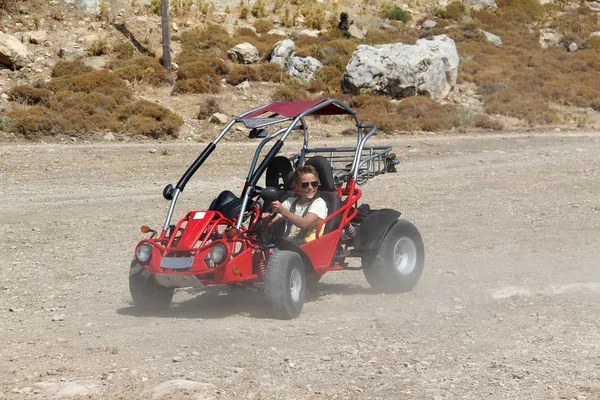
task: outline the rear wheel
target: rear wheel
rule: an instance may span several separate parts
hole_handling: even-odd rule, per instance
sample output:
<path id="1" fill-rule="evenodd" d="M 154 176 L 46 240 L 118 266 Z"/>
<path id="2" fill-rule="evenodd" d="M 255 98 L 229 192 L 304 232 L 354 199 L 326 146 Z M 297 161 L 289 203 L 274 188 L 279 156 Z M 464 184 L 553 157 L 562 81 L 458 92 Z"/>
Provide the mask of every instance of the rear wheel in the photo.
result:
<path id="1" fill-rule="evenodd" d="M 305 301 L 306 283 L 306 275 L 303 262 L 299 254 L 289 251 L 283 250 L 274 254 L 269 258 L 264 279 L 264 289 L 267 300 L 271 303 L 276 317 L 283 319 L 292 319 L 298 317 L 302 310 Z"/>
<path id="2" fill-rule="evenodd" d="M 134 260 L 131 264 L 129 276 L 129 286 L 131 295 L 134 302 L 137 307 L 145 311 L 162 311 L 168 309 L 172 300 L 174 293 L 174 289 L 164 287 L 159 285 L 148 271 L 141 266 Z"/>
<path id="3" fill-rule="evenodd" d="M 381 247 L 377 250 L 362 257 L 363 268 L 364 274 L 369 284 L 377 291 L 392 293 L 399 293 L 411 290 L 417 283 L 422 273 L 424 266 L 424 247 L 422 238 L 416 227 L 408 221 L 400 219 L 389 231 L 384 238 Z"/>

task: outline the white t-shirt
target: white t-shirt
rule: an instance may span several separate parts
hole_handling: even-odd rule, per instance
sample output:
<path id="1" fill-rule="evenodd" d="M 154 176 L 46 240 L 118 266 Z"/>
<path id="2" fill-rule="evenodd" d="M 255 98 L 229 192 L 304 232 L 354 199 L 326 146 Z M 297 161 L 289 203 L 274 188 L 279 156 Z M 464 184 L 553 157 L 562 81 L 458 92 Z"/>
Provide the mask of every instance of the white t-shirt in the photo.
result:
<path id="1" fill-rule="evenodd" d="M 313 213 L 321 219 L 325 219 L 329 213 L 325 201 L 321 198 L 316 198 L 311 204 L 310 200 L 303 204 L 297 202 L 296 205 L 294 214 L 301 217 L 305 215 L 306 208 L 310 205 L 306 214 Z M 308 231 L 305 237 L 306 242 L 316 239 L 316 230 L 317 224 Z M 285 200 L 281 205 L 288 210 L 291 210 L 292 204 L 297 201 L 298 197 L 292 197 Z M 300 232 L 300 228 L 292 224 L 289 236 L 291 237 L 296 235 Z M 323 226 L 320 233 L 322 233 L 324 226 Z"/>

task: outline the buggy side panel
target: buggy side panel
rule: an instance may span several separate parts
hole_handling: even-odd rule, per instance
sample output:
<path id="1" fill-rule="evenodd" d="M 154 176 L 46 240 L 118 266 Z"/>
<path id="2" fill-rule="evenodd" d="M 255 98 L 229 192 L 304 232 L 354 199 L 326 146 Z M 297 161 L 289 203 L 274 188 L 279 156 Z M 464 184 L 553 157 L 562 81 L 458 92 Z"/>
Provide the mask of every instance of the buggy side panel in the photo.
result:
<path id="1" fill-rule="evenodd" d="M 356 250 L 371 250 L 379 248 L 385 235 L 389 230 L 397 221 L 401 214 L 400 212 L 390 209 L 384 209 L 380 210 L 374 210 L 361 222 L 358 228 L 354 246 Z"/>
<path id="2" fill-rule="evenodd" d="M 338 229 L 302 245 L 302 248 L 310 258 L 315 271 L 316 271 L 317 275 L 321 275 L 330 269 L 332 261 L 338 245 L 341 233 L 341 229 Z"/>

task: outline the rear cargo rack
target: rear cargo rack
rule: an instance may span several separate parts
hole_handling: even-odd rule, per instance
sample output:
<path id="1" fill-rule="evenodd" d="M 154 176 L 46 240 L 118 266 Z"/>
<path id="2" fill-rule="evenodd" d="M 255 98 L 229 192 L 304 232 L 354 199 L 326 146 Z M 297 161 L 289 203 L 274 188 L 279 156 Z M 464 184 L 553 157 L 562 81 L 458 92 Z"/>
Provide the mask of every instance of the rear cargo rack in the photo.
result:
<path id="1" fill-rule="evenodd" d="M 358 165 L 357 184 L 362 185 L 375 176 L 389 172 L 395 172 L 395 166 L 398 162 L 391 146 L 372 146 L 370 147 L 363 147 Z M 329 162 L 333 170 L 334 179 L 337 187 L 341 187 L 351 173 L 352 165 L 356 152 L 356 147 L 341 147 L 339 148 L 308 148 L 303 150 L 305 158 L 310 158 L 311 156 L 318 155 L 325 157 Z M 289 159 L 295 161 L 302 156 L 296 155 Z"/>

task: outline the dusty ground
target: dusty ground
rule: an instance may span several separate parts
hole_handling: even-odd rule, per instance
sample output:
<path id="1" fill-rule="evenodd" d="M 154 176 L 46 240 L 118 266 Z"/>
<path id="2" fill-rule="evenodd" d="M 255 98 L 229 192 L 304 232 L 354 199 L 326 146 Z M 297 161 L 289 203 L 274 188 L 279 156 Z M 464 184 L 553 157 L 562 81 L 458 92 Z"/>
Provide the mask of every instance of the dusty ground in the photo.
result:
<path id="1" fill-rule="evenodd" d="M 161 226 L 168 206 L 160 194 L 165 183 L 174 183 L 203 146 L 195 143 L 144 144 L 4 145 L 0 147 L 0 321 L 0 399 L 30 399 L 85 395 L 95 398 L 164 398 L 267 399 L 600 399 L 600 138 L 596 134 L 562 134 L 460 137 L 422 136 L 391 141 L 403 161 L 399 173 L 382 176 L 366 185 L 364 199 L 374 207 L 395 207 L 420 228 L 426 244 L 426 269 L 416 290 L 402 295 L 372 295 L 361 272 L 330 273 L 323 278 L 319 291 L 296 321 L 269 320 L 258 292 L 223 293 L 178 291 L 172 311 L 162 315 L 141 315 L 132 307 L 127 284 L 128 267 L 141 225 Z M 188 186 L 178 207 L 178 215 L 191 208 L 204 208 L 217 193 L 226 188 L 239 190 L 252 145 L 226 142 Z M 188 390 L 172 391 L 177 382 Z"/>

